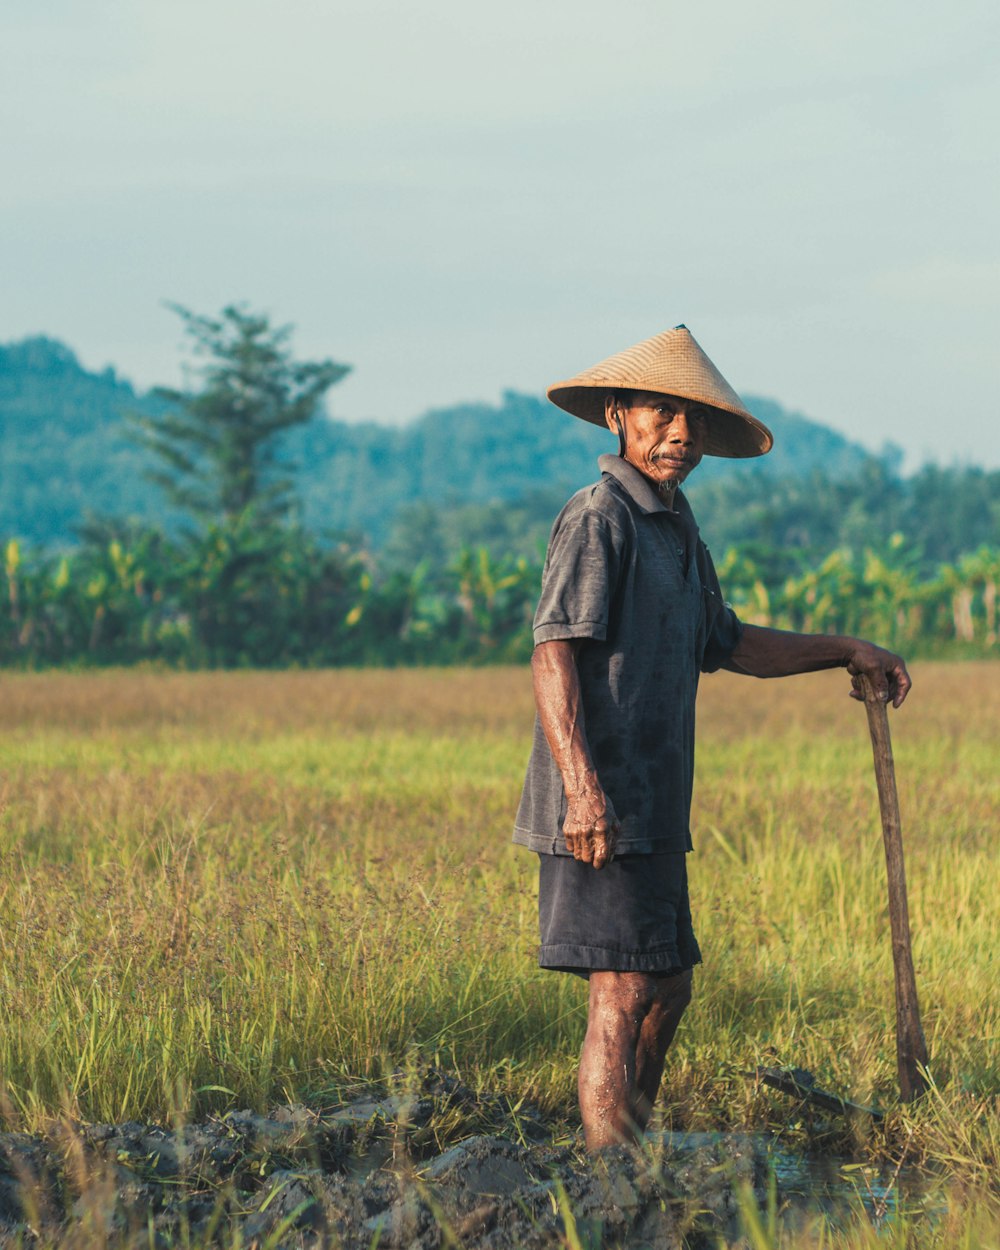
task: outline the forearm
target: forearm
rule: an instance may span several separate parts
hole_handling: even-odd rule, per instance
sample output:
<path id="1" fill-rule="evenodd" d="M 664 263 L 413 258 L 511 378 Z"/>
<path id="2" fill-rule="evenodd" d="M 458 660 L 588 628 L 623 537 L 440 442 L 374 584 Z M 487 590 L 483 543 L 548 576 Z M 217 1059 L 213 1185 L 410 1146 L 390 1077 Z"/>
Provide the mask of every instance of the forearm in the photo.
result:
<path id="1" fill-rule="evenodd" d="M 577 859 L 600 869 L 612 860 L 620 826 L 612 805 L 599 780 L 587 740 L 581 689 L 576 659 L 580 643 L 573 640 L 556 640 L 536 645 L 532 659 L 533 684 L 539 720 L 563 783 L 566 801 L 562 830 L 568 851 Z"/>
<path id="2" fill-rule="evenodd" d="M 780 677 L 847 666 L 859 640 L 843 636 L 802 634 L 747 624 L 743 635 L 725 668 L 760 678 Z"/>
<path id="3" fill-rule="evenodd" d="M 853 697 L 863 698 L 860 679 L 867 678 L 876 696 L 900 707 L 912 684 L 904 662 L 901 657 L 874 644 L 851 636 L 801 634 L 746 624 L 741 640 L 724 667 L 732 671 L 763 678 L 780 677 L 840 667 L 845 667 L 852 677 Z"/>
<path id="4" fill-rule="evenodd" d="M 567 798 L 600 788 L 587 739 L 576 655 L 579 644 L 567 639 L 538 644 L 533 652 L 531 664 L 535 700 L 541 726 L 562 779 Z"/>

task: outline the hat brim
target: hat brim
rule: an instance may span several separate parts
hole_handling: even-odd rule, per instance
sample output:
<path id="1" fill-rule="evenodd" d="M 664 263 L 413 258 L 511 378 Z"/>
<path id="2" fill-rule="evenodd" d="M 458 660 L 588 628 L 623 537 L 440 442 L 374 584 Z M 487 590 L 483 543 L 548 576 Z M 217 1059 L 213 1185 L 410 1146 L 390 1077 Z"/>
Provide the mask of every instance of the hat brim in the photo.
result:
<path id="1" fill-rule="evenodd" d="M 692 393 L 678 396 L 701 404 L 710 410 L 706 428 L 705 454 L 727 458 L 751 458 L 766 454 L 773 445 L 773 436 L 768 428 L 745 409 L 721 406 L 718 402 Z M 547 396 L 557 406 L 575 416 L 606 429 L 605 398 L 612 391 L 643 389 L 655 393 L 677 395 L 677 391 L 658 390 L 654 387 L 624 387 L 610 383 L 585 385 L 574 382 L 555 383 L 547 389 Z"/>

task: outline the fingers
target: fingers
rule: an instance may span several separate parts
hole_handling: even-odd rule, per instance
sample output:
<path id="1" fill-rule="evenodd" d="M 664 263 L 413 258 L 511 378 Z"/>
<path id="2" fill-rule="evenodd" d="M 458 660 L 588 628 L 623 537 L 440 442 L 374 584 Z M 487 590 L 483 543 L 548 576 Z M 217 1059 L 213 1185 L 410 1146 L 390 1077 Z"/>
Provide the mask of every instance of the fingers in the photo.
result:
<path id="1" fill-rule="evenodd" d="M 592 830 L 568 828 L 564 825 L 564 837 L 567 849 L 576 860 L 588 863 L 592 862 L 594 851 Z"/>
<path id="2" fill-rule="evenodd" d="M 862 702 L 865 698 L 861 677 L 867 677 L 875 698 L 883 702 L 891 702 L 894 708 L 900 707 L 913 685 L 902 658 L 879 648 L 872 648 L 872 654 L 859 651 L 848 666 L 848 670 L 852 675 L 852 689 L 849 696 Z"/>
<path id="3" fill-rule="evenodd" d="M 606 861 L 606 822 L 602 819 L 586 830 L 578 836 L 575 857 L 579 861 L 599 867 Z"/>
<path id="4" fill-rule="evenodd" d="M 890 677 L 889 690 L 894 708 L 900 707 L 912 687 L 912 681 L 903 662 L 899 661 L 892 671 Z"/>
<path id="5" fill-rule="evenodd" d="M 613 852 L 614 841 L 616 836 L 617 820 L 608 820 L 607 816 L 603 816 L 595 822 L 588 840 L 591 853 L 584 862 L 592 863 L 595 869 L 599 869 L 603 867 L 609 862 Z"/>
<path id="6" fill-rule="evenodd" d="M 613 860 L 620 828 L 619 824 L 616 819 L 609 827 L 606 833 L 595 839 L 595 849 L 592 863 L 595 869 L 601 869 Z"/>
<path id="7" fill-rule="evenodd" d="M 564 837 L 567 849 L 577 861 L 593 865 L 597 869 L 602 868 L 612 861 L 617 843 L 619 828 L 617 820 L 611 826 L 599 827 L 606 822 L 601 821 L 598 825 L 586 830 L 576 832 L 564 830 Z"/>
<path id="8" fill-rule="evenodd" d="M 905 699 L 912 685 L 912 681 L 902 660 L 892 657 L 894 662 L 890 665 L 881 667 L 872 681 L 877 698 L 885 702 L 890 702 L 894 708 L 899 708 Z"/>
<path id="9" fill-rule="evenodd" d="M 608 797 L 601 792 L 596 796 L 585 796 L 583 801 L 571 800 L 563 824 L 563 834 L 567 850 L 577 861 L 601 868 L 612 861 L 620 827 Z"/>

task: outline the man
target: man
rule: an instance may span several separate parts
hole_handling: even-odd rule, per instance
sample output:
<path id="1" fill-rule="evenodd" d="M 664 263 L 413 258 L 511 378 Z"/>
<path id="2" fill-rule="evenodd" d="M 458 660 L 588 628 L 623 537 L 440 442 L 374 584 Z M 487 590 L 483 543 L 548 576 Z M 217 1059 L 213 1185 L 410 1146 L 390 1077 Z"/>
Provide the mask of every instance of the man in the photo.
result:
<path id="1" fill-rule="evenodd" d="M 694 704 L 700 672 L 721 668 L 758 677 L 774 677 L 844 666 L 852 674 L 855 698 L 862 673 L 880 696 L 899 707 L 912 684 L 901 657 L 855 638 L 797 634 L 742 624 L 722 598 L 714 567 L 679 487 L 706 454 L 736 458 L 766 454 L 774 440 L 764 425 L 755 419 L 683 325 L 637 345 L 547 391 L 555 405 L 618 434 L 619 456 L 600 456 L 601 480 L 572 497 L 554 524 L 534 624 L 533 678 L 537 712 L 534 742 L 513 838 L 539 853 L 540 965 L 589 978 L 589 1017 L 579 1068 L 579 1098 L 587 1145 L 590 1150 L 633 1139 L 645 1128 L 658 1092 L 665 1056 L 691 995 L 692 969 L 701 958 L 691 921 L 685 864 L 693 774 Z"/>

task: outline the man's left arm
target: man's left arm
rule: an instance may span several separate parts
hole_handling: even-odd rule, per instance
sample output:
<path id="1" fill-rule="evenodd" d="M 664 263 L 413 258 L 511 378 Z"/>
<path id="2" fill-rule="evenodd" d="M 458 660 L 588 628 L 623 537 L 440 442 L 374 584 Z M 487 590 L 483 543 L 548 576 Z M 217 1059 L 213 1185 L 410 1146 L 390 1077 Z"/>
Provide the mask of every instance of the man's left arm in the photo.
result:
<path id="1" fill-rule="evenodd" d="M 742 637 L 723 667 L 731 671 L 764 678 L 785 676 L 845 666 L 853 678 L 868 677 L 877 696 L 898 708 L 906 697 L 912 683 L 902 657 L 869 642 L 848 636 L 802 634 L 746 624 L 743 628 Z M 855 681 L 851 696 L 862 700 L 859 682 Z"/>

